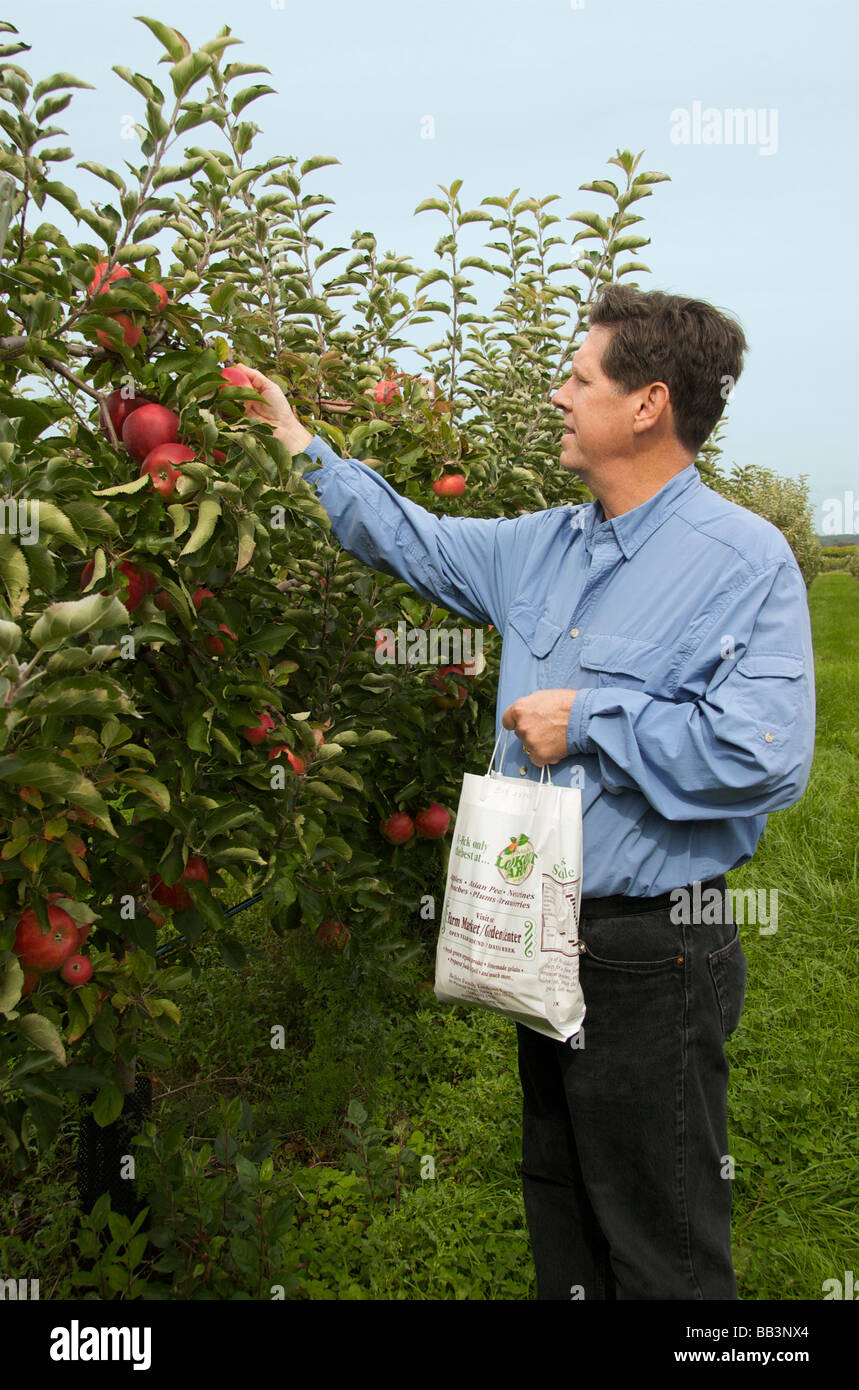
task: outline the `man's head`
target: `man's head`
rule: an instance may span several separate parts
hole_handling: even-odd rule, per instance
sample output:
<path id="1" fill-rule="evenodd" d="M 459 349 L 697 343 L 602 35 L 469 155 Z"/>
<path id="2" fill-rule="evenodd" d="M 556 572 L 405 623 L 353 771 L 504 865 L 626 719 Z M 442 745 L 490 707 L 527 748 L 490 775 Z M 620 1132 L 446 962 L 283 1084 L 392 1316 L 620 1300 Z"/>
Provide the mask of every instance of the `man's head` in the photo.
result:
<path id="1" fill-rule="evenodd" d="M 591 310 L 589 332 L 573 359 L 572 376 L 553 398 L 571 431 L 562 438 L 561 465 L 582 474 L 586 482 L 594 468 L 645 457 L 674 462 L 676 469 L 693 460 L 721 416 L 729 393 L 740 375 L 747 343 L 741 327 L 731 318 L 704 302 L 654 291 L 645 293 L 625 286 L 609 285 L 602 291 Z"/>

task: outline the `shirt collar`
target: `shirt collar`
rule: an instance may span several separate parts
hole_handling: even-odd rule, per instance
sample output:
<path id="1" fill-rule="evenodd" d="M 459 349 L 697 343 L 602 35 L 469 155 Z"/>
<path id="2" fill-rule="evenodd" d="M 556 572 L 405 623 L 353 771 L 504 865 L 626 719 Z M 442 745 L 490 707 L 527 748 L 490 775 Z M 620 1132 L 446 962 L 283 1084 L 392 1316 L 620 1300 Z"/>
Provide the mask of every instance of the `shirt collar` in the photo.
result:
<path id="1" fill-rule="evenodd" d="M 636 507 L 606 521 L 599 501 L 572 507 L 571 525 L 576 529 L 583 529 L 587 551 L 592 552 L 597 534 L 604 531 L 612 533 L 625 558 L 629 559 L 648 538 L 677 508 L 691 490 L 704 485 L 693 461 L 671 478 L 652 496 Z"/>

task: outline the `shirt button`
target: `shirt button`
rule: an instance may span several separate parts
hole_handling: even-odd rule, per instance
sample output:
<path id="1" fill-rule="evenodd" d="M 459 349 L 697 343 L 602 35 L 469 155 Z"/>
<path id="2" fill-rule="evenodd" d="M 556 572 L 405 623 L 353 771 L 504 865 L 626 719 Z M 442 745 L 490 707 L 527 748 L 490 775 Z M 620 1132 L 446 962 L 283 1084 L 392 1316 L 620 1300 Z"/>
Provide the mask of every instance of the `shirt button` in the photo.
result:
<path id="1" fill-rule="evenodd" d="M 519 768 L 520 775 L 527 776 L 527 768 L 524 764 Z"/>
<path id="2" fill-rule="evenodd" d="M 570 637 L 575 638 L 579 636 L 579 628 L 572 628 L 570 631 Z"/>
<path id="3" fill-rule="evenodd" d="M 765 737 L 765 741 L 769 742 L 773 741 L 774 736 L 771 732 L 767 732 L 764 737 Z"/>

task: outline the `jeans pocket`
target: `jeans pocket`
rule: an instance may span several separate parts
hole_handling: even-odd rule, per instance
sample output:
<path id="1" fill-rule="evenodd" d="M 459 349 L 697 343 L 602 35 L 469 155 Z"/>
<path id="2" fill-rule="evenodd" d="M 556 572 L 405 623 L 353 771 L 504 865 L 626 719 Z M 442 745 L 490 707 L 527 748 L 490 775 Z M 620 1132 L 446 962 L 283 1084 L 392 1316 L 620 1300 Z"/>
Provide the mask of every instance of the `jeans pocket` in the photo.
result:
<path id="1" fill-rule="evenodd" d="M 739 1024 L 743 1009 L 747 972 L 747 962 L 737 929 L 733 938 L 723 947 L 708 955 L 709 968 L 716 992 L 720 1010 L 723 1041 L 727 1039 Z"/>
<path id="2" fill-rule="evenodd" d="M 583 967 L 588 970 L 593 966 L 640 975 L 672 971 L 683 963 L 684 953 L 682 930 L 669 921 L 667 908 L 660 908 L 650 913 L 630 914 L 617 917 L 588 918 L 585 911 L 580 927 L 580 948 Z"/>

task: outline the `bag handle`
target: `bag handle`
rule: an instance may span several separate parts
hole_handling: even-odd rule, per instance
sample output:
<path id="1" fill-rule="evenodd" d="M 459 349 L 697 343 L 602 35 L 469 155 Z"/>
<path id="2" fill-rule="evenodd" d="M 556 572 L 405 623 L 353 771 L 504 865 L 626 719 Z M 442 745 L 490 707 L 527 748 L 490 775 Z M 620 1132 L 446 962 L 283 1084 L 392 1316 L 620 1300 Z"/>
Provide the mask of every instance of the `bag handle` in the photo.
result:
<path id="1" fill-rule="evenodd" d="M 494 775 L 499 776 L 507 753 L 507 747 L 511 730 L 502 728 L 502 730 L 499 734 L 492 754 L 486 776 L 493 775 L 493 768 L 502 734 L 506 734 L 504 749 L 502 753 L 500 767 L 496 770 Z M 543 785 L 543 773 L 545 772 L 548 784 L 553 785 L 549 769 L 549 765 L 545 764 L 541 769 L 540 784 L 538 785 Z"/>

